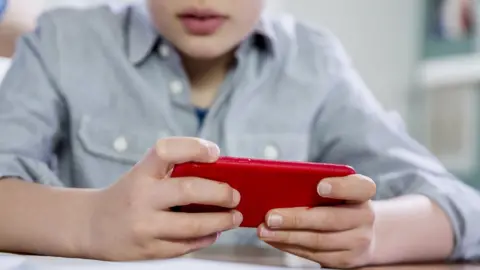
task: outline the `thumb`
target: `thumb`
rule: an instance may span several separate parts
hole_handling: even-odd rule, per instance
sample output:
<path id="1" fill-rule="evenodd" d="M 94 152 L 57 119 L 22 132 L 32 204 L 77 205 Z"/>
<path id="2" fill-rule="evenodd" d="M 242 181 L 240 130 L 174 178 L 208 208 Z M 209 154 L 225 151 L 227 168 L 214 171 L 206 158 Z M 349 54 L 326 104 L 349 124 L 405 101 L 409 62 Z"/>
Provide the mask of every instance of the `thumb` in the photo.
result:
<path id="1" fill-rule="evenodd" d="M 173 137 L 159 140 L 154 147 L 150 149 L 142 160 L 133 167 L 133 172 L 138 173 L 159 179 L 166 177 L 174 165 L 190 162 L 198 162 L 207 163 L 214 162 L 219 158 L 220 151 L 217 145 L 213 143 L 202 139 L 185 137 Z"/>

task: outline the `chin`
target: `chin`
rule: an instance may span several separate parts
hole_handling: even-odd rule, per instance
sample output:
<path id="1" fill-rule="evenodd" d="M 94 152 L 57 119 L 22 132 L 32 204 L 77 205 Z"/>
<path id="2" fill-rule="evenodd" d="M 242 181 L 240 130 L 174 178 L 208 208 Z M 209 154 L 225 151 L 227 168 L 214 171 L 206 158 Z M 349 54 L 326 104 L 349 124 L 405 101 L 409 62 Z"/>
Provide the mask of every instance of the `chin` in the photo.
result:
<path id="1" fill-rule="evenodd" d="M 184 54 L 189 57 L 197 59 L 212 59 L 220 57 L 226 54 L 231 51 L 230 46 L 221 46 L 220 42 L 207 42 L 203 41 L 201 42 L 189 42 L 187 46 L 187 44 L 179 44 L 178 49 Z"/>
<path id="2" fill-rule="evenodd" d="M 229 51 L 224 50 L 220 50 L 212 48 L 203 48 L 205 49 L 199 48 L 194 48 L 196 49 L 183 50 L 183 53 L 189 57 L 197 59 L 213 59 L 221 57 L 227 53 Z"/>

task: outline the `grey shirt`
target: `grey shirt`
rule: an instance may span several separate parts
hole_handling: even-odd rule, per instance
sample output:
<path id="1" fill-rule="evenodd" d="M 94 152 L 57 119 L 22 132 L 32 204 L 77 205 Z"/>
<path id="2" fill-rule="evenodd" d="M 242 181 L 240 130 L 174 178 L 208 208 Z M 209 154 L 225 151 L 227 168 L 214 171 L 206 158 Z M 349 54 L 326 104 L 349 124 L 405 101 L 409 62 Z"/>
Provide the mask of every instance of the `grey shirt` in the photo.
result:
<path id="1" fill-rule="evenodd" d="M 378 186 L 377 200 L 412 194 L 423 194 L 439 204 L 449 216 L 455 232 L 455 249 L 451 259 L 480 259 L 480 194 L 456 179 L 424 148 L 408 136 L 402 124 L 383 110 L 355 71 L 337 40 L 327 32 L 312 29 L 288 17 L 264 16 L 253 33 L 242 42 L 236 53 L 237 59 L 203 125 L 199 130 L 194 108 L 189 101 L 189 84 L 176 50 L 154 30 L 143 5 L 118 8 L 103 7 L 86 10 L 59 10 L 45 14 L 40 20 L 38 29 L 20 40 L 15 58 L 0 90 L 0 177 L 13 176 L 47 185 L 86 188 L 99 188 L 112 184 L 137 161 L 157 139 L 168 136 L 198 136 L 218 143 L 224 155 L 303 161 L 339 163 L 353 166 L 358 172 L 374 179 Z M 235 230 L 223 236 L 219 243 L 251 244 L 256 240 L 252 230 Z"/>

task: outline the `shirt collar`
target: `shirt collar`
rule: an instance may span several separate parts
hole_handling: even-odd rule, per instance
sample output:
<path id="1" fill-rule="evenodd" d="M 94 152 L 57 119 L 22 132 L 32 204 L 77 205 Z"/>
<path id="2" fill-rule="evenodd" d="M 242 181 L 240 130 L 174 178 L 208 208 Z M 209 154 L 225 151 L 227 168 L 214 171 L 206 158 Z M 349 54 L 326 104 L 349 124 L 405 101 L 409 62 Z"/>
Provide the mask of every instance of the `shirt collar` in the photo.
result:
<path id="1" fill-rule="evenodd" d="M 254 41 L 256 45 L 264 49 L 273 54 L 276 54 L 278 49 L 277 46 L 277 42 L 275 32 L 273 26 L 273 21 L 266 13 L 262 15 L 253 32 L 254 36 Z"/>
<path id="2" fill-rule="evenodd" d="M 131 62 L 135 64 L 139 64 L 155 51 L 159 44 L 164 42 L 161 36 L 152 24 L 150 16 L 145 4 L 132 5 L 127 15 L 127 38 L 126 51 Z M 243 41 L 248 45 L 254 45 L 255 48 L 274 54 L 276 53 L 275 35 L 271 21 L 266 16 L 262 16 L 252 33 Z"/>
<path id="3" fill-rule="evenodd" d="M 138 4 L 131 6 L 127 15 L 126 23 L 127 35 L 126 44 L 126 50 L 129 59 L 133 64 L 138 64 L 151 54 L 156 46 L 158 41 L 158 33 L 151 22 L 150 17 L 145 4 Z"/>

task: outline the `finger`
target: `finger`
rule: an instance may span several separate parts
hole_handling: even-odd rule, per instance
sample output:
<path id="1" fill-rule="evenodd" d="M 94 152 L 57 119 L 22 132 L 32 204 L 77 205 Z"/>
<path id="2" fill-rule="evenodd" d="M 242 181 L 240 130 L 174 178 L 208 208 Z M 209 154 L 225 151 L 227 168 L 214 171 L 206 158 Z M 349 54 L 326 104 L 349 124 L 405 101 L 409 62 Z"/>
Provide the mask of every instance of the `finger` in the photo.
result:
<path id="1" fill-rule="evenodd" d="M 172 207 L 189 205 L 190 204 L 196 204 L 222 207 L 227 208 L 233 208 L 237 207 L 240 201 L 240 193 L 227 184 L 215 181 L 191 177 L 187 177 L 185 178 L 172 178 L 157 182 L 158 197 L 161 209 L 168 209 Z"/>
<path id="2" fill-rule="evenodd" d="M 268 243 L 282 244 L 302 247 L 320 252 L 331 251 L 340 251 L 366 249 L 371 243 L 371 234 L 369 230 L 363 229 L 358 229 L 340 232 L 333 232 L 325 233 L 310 231 L 281 231 L 268 229 L 265 225 L 261 225 L 257 231 L 260 239 Z"/>
<path id="3" fill-rule="evenodd" d="M 155 147 L 149 150 L 144 158 L 139 163 L 135 165 L 132 171 L 141 173 L 148 176 L 160 179 L 165 177 L 173 167 L 174 165 L 189 162 L 202 162 L 206 163 L 210 162 L 214 162 L 218 159 L 220 151 L 217 145 L 211 142 L 202 139 L 182 137 L 174 137 L 170 138 L 162 139 L 156 143 Z"/>
<path id="4" fill-rule="evenodd" d="M 308 209 L 304 208 L 276 209 L 267 213 L 265 222 L 270 229 L 293 230 L 303 230 L 328 231 L 341 231 L 350 230 L 360 226 L 373 224 L 375 219 L 374 212 L 369 208 L 369 203 L 346 207 L 321 207 Z"/>
<path id="5" fill-rule="evenodd" d="M 365 176 L 359 175 L 353 175 L 349 176 L 336 178 L 327 178 L 320 181 L 317 188 L 318 194 L 323 197 L 350 201 L 353 202 L 364 202 L 370 200 L 375 196 L 376 190 L 376 186 L 373 180 Z"/>
<path id="6" fill-rule="evenodd" d="M 305 248 L 287 245 L 278 244 L 272 244 L 270 245 L 278 249 L 297 256 L 319 263 L 322 267 L 327 268 L 344 269 L 348 269 L 356 267 L 361 265 L 361 264 L 356 257 L 353 252 L 349 251 L 343 251 L 321 252 L 318 253 Z"/>
<path id="7" fill-rule="evenodd" d="M 142 255 L 143 259 L 157 259 L 174 258 L 182 256 L 210 246 L 214 244 L 218 238 L 219 234 L 215 233 L 204 237 L 193 239 L 184 240 L 168 241 L 169 242 L 161 241 L 157 241 L 152 245 L 145 250 L 145 254 Z"/>
<path id="8" fill-rule="evenodd" d="M 180 240 L 195 239 L 237 228 L 239 227 L 243 220 L 243 217 L 241 213 L 237 211 L 230 211 L 232 212 L 212 213 L 197 213 L 193 214 L 187 213 L 179 213 L 167 212 L 155 222 L 151 228 L 155 230 L 155 237 L 161 239 Z M 170 222 L 165 222 L 167 220 Z"/>
<path id="9" fill-rule="evenodd" d="M 170 243 L 182 245 L 181 246 L 183 247 L 176 249 L 180 252 L 173 257 L 176 257 L 197 251 L 201 249 L 206 248 L 214 244 L 219 237 L 221 233 L 215 233 L 207 236 L 194 239 L 178 240 L 174 240 Z"/>

